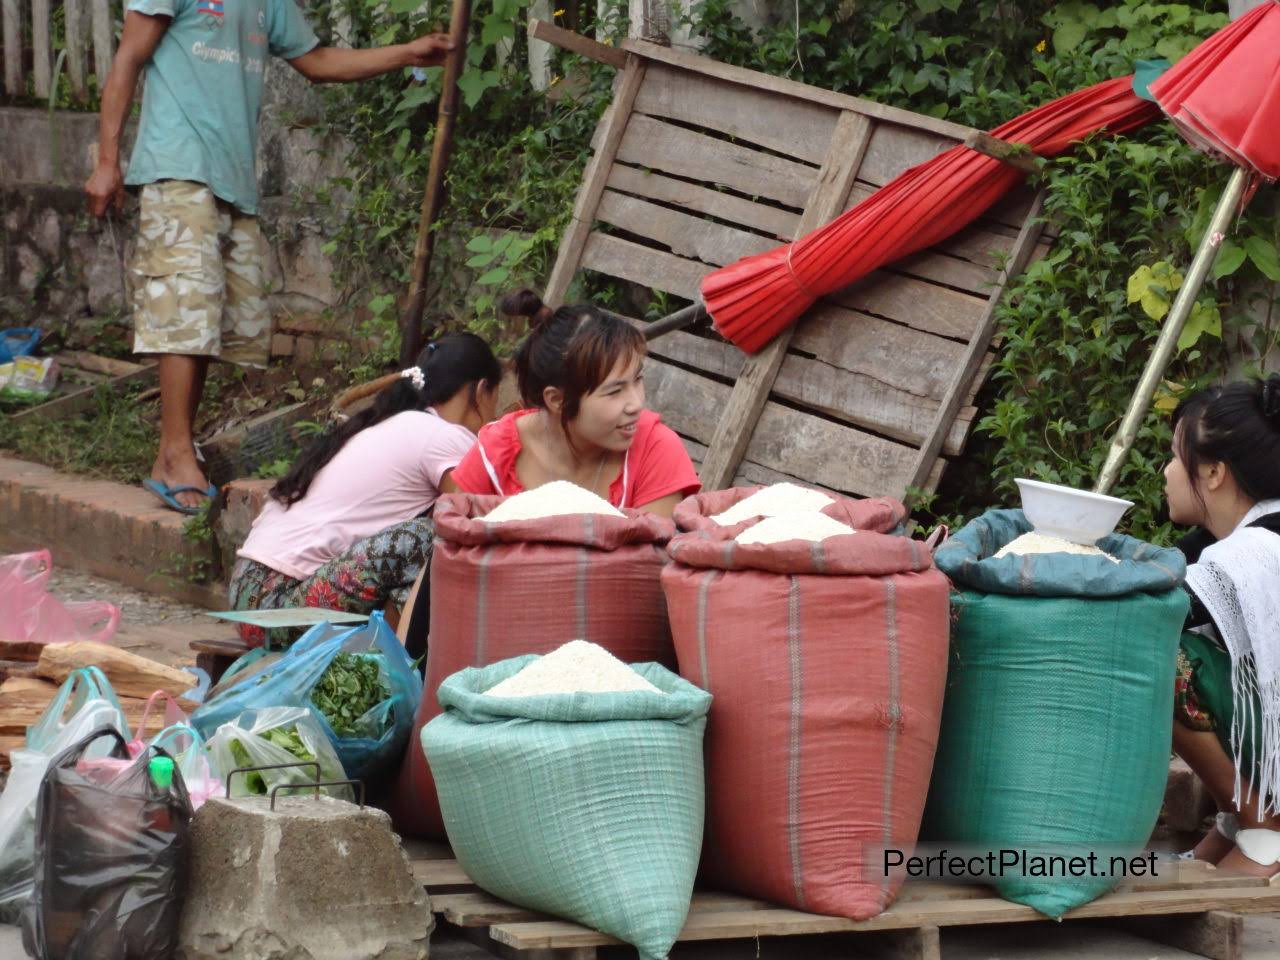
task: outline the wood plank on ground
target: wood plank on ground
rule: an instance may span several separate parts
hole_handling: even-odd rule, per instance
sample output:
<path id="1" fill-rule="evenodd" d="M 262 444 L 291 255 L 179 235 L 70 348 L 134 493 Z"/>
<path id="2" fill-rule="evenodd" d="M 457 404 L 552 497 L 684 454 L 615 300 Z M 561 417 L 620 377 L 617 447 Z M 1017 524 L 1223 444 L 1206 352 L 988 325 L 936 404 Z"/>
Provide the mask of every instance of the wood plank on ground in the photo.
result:
<path id="1" fill-rule="evenodd" d="M 82 388 L 39 405 L 31 407 L 10 415 L 12 420 L 58 419 L 76 415 L 93 408 L 97 401 L 97 391 L 119 392 L 127 386 L 150 381 L 158 376 L 158 367 L 154 363 L 141 366 L 137 371 L 113 377 L 104 383 Z"/>
<path id="2" fill-rule="evenodd" d="M 1044 916 L 1030 907 L 992 897 L 978 900 L 912 901 L 896 904 L 877 916 L 861 922 L 779 908 L 770 910 L 691 913 L 678 941 L 730 939 L 953 926 L 998 923 L 1043 922 Z M 1219 910 L 1239 912 L 1269 912 L 1280 908 L 1280 890 L 1253 887 L 1175 891 L 1128 891 L 1109 894 L 1069 912 L 1063 919 L 1086 919 L 1141 915 L 1175 915 Z M 617 939 L 563 920 L 493 925 L 489 932 L 494 939 L 520 949 L 537 949 L 616 945 Z"/>

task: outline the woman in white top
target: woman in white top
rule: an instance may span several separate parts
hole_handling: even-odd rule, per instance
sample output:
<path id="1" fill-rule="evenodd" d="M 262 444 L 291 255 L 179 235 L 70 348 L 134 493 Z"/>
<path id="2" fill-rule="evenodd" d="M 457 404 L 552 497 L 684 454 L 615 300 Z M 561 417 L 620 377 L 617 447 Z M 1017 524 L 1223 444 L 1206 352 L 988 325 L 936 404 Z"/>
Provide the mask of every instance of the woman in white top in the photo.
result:
<path id="1" fill-rule="evenodd" d="M 1192 610 L 1180 646 L 1175 694 L 1174 747 L 1203 781 L 1220 809 L 1216 825 L 1195 849 L 1194 855 L 1227 870 L 1273 876 L 1280 872 L 1280 374 L 1267 379 L 1212 387 L 1187 398 L 1175 413 L 1174 455 L 1165 472 L 1170 519 L 1201 528 L 1179 543 L 1189 562 L 1187 581 Z"/>
<path id="2" fill-rule="evenodd" d="M 241 610 L 307 606 L 366 613 L 392 602 L 400 606 L 429 558 L 433 530 L 429 515 L 446 477 L 475 443 L 478 429 L 493 418 L 502 370 L 488 345 L 474 334 L 452 334 L 430 343 L 393 386 L 382 391 L 373 405 L 327 433 L 303 452 L 287 476 L 278 482 L 239 553 L 229 590 L 232 609 Z M 250 645 L 289 643 L 300 633 L 241 625 L 241 636 Z"/>

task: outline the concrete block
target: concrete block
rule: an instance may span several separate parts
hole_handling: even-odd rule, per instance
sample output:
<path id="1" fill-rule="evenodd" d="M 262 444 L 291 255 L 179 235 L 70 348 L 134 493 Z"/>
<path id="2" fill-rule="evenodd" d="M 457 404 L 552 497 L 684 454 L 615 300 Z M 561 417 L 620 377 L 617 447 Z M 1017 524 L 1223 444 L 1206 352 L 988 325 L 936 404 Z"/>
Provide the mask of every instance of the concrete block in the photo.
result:
<path id="1" fill-rule="evenodd" d="M 212 799 L 201 807 L 192 822 L 190 879 L 182 919 L 177 957 L 181 960 L 425 960 L 434 923 L 426 891 L 415 879 L 386 813 L 327 797 L 281 797 L 272 813 L 265 798 Z"/>
<path id="2" fill-rule="evenodd" d="M 1164 823 L 1174 831 L 1191 832 L 1200 829 L 1205 818 L 1217 811 L 1214 802 L 1203 784 L 1186 763 L 1181 758 L 1174 758 L 1170 763 L 1164 803 Z"/>

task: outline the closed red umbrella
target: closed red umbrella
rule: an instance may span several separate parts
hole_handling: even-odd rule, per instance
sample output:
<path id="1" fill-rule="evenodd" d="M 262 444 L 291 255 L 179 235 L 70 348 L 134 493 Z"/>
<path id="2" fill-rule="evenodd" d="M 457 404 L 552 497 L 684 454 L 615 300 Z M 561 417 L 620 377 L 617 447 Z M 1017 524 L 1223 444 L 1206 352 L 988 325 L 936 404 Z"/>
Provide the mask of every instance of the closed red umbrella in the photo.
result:
<path id="1" fill-rule="evenodd" d="M 879 267 L 936 244 L 971 223 L 1024 178 L 1024 174 L 1004 162 L 960 145 L 907 171 L 831 223 L 785 246 L 737 261 L 704 277 L 701 287 L 703 301 L 718 331 L 745 352 L 756 352 L 792 323 L 821 296 L 840 290 Z M 1042 106 L 991 131 L 999 139 L 1025 145 L 1040 156 L 1054 156 L 1095 131 L 1117 134 L 1141 127 L 1160 115 L 1155 105 L 1134 95 L 1129 76 L 1078 91 Z"/>
<path id="2" fill-rule="evenodd" d="M 1150 86 L 1151 94 L 1192 146 L 1236 165 L 1165 321 L 1098 478 L 1095 491 L 1106 493 L 1113 487 L 1150 406 L 1150 402 L 1174 352 L 1180 334 L 1233 219 L 1262 179 L 1272 183 L 1280 177 L 1280 2 L 1270 0 L 1208 38 Z"/>

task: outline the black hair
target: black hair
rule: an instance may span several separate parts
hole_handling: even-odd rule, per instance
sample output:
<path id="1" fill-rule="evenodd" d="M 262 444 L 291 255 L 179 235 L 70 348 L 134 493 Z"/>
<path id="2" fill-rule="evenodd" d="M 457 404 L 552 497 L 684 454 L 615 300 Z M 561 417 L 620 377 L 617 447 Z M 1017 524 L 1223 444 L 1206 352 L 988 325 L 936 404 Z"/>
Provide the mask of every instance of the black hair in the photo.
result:
<path id="1" fill-rule="evenodd" d="M 531 290 L 523 289 L 504 297 L 500 308 L 508 315 L 529 317 L 532 330 L 518 348 L 514 359 L 521 400 L 526 407 L 545 408 L 544 392 L 547 387 L 559 388 L 565 397 L 560 417 L 562 427 L 577 416 L 583 398 L 599 387 L 620 359 L 647 354 L 647 346 L 641 331 L 621 317 L 607 313 L 590 304 L 568 305 L 552 310 Z"/>
<path id="2" fill-rule="evenodd" d="M 402 412 L 423 410 L 446 401 L 469 385 L 473 404 L 478 384 L 483 383 L 496 387 L 502 376 L 502 368 L 489 346 L 482 338 L 470 333 L 457 333 L 444 336 L 426 346 L 418 356 L 417 366 L 423 373 L 423 387 L 415 387 L 411 378 L 403 377 L 381 391 L 372 405 L 341 424 L 332 427 L 303 451 L 286 476 L 272 487 L 271 496 L 287 508 L 305 497 L 318 472 L 329 463 L 349 440 L 363 430 Z"/>
<path id="3" fill-rule="evenodd" d="M 1181 426 L 1176 442 L 1176 453 L 1188 472 L 1194 494 L 1203 502 L 1198 486 L 1199 469 L 1202 464 L 1224 462 L 1245 495 L 1256 501 L 1280 498 L 1280 374 L 1273 374 L 1266 380 L 1255 379 L 1205 388 L 1182 401 L 1175 410 L 1173 420 L 1175 431 Z"/>

